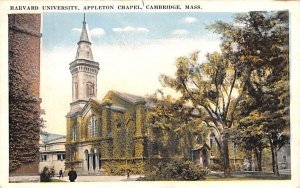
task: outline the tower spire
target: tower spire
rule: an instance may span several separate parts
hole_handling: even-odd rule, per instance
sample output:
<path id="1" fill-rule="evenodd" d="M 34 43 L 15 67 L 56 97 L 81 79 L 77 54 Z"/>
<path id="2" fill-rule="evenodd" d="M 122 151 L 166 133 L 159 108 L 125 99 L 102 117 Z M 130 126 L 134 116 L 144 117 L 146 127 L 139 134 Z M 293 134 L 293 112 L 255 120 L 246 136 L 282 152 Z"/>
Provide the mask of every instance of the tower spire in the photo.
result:
<path id="1" fill-rule="evenodd" d="M 72 75 L 72 95 L 71 112 L 77 111 L 83 108 L 83 107 L 90 98 L 97 96 L 97 76 L 99 69 L 99 63 L 93 60 L 93 56 L 91 46 L 91 42 L 89 41 L 87 29 L 86 24 L 85 14 L 84 13 L 82 30 L 79 42 L 77 44 L 78 46 L 76 56 L 74 61 L 70 63 L 70 71 Z"/>
<path id="2" fill-rule="evenodd" d="M 80 42 L 82 41 L 86 42 L 90 42 L 88 36 L 86 26 L 85 14 L 84 13 L 84 17 L 82 31 L 80 39 L 79 43 Z"/>
<path id="3" fill-rule="evenodd" d="M 84 59 L 88 60 L 93 61 L 93 56 L 91 48 L 91 42 L 89 40 L 88 34 L 86 26 L 86 22 L 85 15 L 84 13 L 84 18 L 82 24 L 83 22 L 82 30 L 79 42 L 77 43 L 78 45 L 76 57 L 76 59 Z"/>

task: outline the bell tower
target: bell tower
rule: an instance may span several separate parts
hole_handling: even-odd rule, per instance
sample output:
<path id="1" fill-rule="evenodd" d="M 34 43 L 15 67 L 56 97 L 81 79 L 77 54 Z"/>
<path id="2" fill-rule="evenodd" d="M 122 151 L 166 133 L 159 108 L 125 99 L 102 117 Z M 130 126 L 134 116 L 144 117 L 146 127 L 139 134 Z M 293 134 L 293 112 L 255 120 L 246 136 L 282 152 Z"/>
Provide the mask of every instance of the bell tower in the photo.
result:
<path id="1" fill-rule="evenodd" d="M 97 75 L 100 68 L 98 62 L 94 61 L 92 52 L 91 47 L 91 42 L 89 41 L 88 32 L 87 34 L 85 15 L 84 16 L 83 25 L 81 34 L 79 42 L 77 44 L 78 46 L 76 56 L 74 61 L 70 63 L 70 67 L 69 68 L 72 75 L 72 102 L 70 103 L 71 107 L 71 112 L 79 111 L 86 103 L 89 99 L 93 97 L 97 97 Z"/>

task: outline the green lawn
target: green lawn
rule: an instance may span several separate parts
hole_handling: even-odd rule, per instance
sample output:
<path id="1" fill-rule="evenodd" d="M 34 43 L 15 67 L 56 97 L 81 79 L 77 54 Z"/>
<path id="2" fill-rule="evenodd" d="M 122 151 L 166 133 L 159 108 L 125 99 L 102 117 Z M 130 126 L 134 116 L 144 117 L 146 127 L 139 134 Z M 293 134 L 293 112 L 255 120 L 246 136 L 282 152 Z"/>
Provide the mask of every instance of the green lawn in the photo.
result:
<path id="1" fill-rule="evenodd" d="M 206 177 L 206 181 L 215 181 L 222 180 L 220 181 L 242 180 L 289 180 L 291 179 L 291 175 L 289 174 L 281 174 L 279 177 L 274 175 L 270 172 L 233 172 L 231 178 L 225 178 L 222 172 L 217 172 L 219 173 L 212 173 L 207 175 Z"/>

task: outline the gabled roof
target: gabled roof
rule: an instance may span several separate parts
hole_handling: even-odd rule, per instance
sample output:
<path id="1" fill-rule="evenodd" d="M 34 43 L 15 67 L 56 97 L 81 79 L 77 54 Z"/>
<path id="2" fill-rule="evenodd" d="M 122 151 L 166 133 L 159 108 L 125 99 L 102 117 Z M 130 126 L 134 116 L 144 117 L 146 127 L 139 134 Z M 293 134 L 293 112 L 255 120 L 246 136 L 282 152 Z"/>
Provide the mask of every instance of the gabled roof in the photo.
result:
<path id="1" fill-rule="evenodd" d="M 100 100 L 95 97 L 92 97 L 92 99 L 91 97 L 89 101 L 93 100 L 94 101 L 99 104 L 99 105 L 103 103 L 104 102 Z"/>
<path id="2" fill-rule="evenodd" d="M 103 103 L 95 98 L 90 98 L 83 108 L 77 113 L 84 114 L 86 114 L 91 106 L 91 102 L 92 104 L 93 102 L 97 104 L 95 105 L 100 105 Z"/>
<path id="3" fill-rule="evenodd" d="M 100 106 L 104 106 L 109 105 L 109 107 L 113 110 L 121 112 L 125 112 L 127 110 L 123 108 L 123 107 L 116 104 L 111 103 L 106 101 L 107 98 L 108 100 L 110 95 L 115 95 L 120 98 L 132 104 L 136 104 L 141 102 L 143 103 L 147 103 L 146 98 L 144 98 L 144 97 L 117 91 L 110 90 L 103 99 L 102 101 L 97 99 L 98 98 L 90 98 L 85 105 L 85 106 L 80 109 L 77 109 L 77 111 L 73 111 L 68 113 L 67 116 L 74 116 L 78 114 L 86 114 L 90 107 L 93 103 Z"/>
<path id="4" fill-rule="evenodd" d="M 49 133 L 45 133 L 47 134 L 41 134 L 41 141 L 44 143 L 48 143 L 52 141 L 57 140 L 61 138 L 63 138 L 66 136 L 57 134 Z"/>
<path id="5" fill-rule="evenodd" d="M 127 111 L 123 108 L 117 105 L 113 104 L 109 107 L 113 110 L 116 111 L 124 112 Z"/>
<path id="6" fill-rule="evenodd" d="M 98 100 L 99 99 L 94 98 L 90 98 L 88 102 L 86 104 L 80 111 L 79 113 L 84 114 L 86 114 L 87 113 L 89 109 L 88 107 L 91 106 L 91 103 L 96 103 L 97 107 L 98 105 L 101 106 L 106 106 L 108 105 L 112 110 L 121 112 L 125 112 L 126 110 L 122 107 L 115 104 L 108 104 L 107 102 Z"/>
<path id="7" fill-rule="evenodd" d="M 194 148 L 191 150 L 201 150 L 205 147 L 207 147 L 210 151 L 210 147 L 205 143 L 203 144 L 196 144 Z"/>
<path id="8" fill-rule="evenodd" d="M 126 101 L 130 102 L 131 103 L 135 103 L 133 104 L 140 102 L 146 102 L 144 97 L 135 95 L 122 92 L 114 91 L 115 90 L 110 90 L 106 96 L 103 98 L 105 98 L 111 93 L 113 93 Z"/>
<path id="9" fill-rule="evenodd" d="M 115 104 L 111 104 L 110 107 L 112 110 L 125 112 L 126 110 L 122 107 Z M 104 101 L 101 101 L 95 98 L 90 98 L 89 102 L 90 101 L 92 101 L 96 102 L 97 105 L 103 105 L 101 106 L 106 105 L 108 104 L 108 103 Z M 89 103 L 88 101 L 87 106 Z"/>

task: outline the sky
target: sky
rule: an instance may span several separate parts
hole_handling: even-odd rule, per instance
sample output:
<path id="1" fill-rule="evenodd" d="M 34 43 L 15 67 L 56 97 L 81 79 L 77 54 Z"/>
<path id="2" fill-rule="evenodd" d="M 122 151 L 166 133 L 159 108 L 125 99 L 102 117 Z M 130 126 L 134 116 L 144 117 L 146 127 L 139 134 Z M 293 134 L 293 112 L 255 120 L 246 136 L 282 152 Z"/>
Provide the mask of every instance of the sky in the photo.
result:
<path id="1" fill-rule="evenodd" d="M 159 81 L 159 75 L 164 74 L 169 75 L 173 75 L 176 68 L 174 64 L 177 58 L 181 56 L 187 56 L 194 51 L 200 50 L 200 61 L 204 61 L 204 55 L 209 52 L 219 51 L 220 37 L 212 32 L 206 29 L 206 26 L 220 20 L 231 23 L 234 13 L 203 13 L 165 12 L 163 13 L 89 13 L 85 15 L 87 24 L 89 37 L 92 44 L 92 48 L 94 60 L 100 63 L 100 70 L 98 74 L 97 98 L 101 100 L 109 90 L 115 90 L 132 94 L 143 96 L 154 93 L 157 89 L 162 89 L 167 93 L 172 93 L 172 91 L 162 87 Z M 61 134 L 66 134 L 66 120 L 65 115 L 70 111 L 70 103 L 72 99 L 71 85 L 71 74 L 69 70 L 69 65 L 75 58 L 77 47 L 81 32 L 83 17 L 83 13 L 43 13 L 42 34 L 41 75 L 41 94 L 42 102 L 41 107 L 46 113 L 43 117 L 46 121 L 44 130 L 52 133 Z"/>

